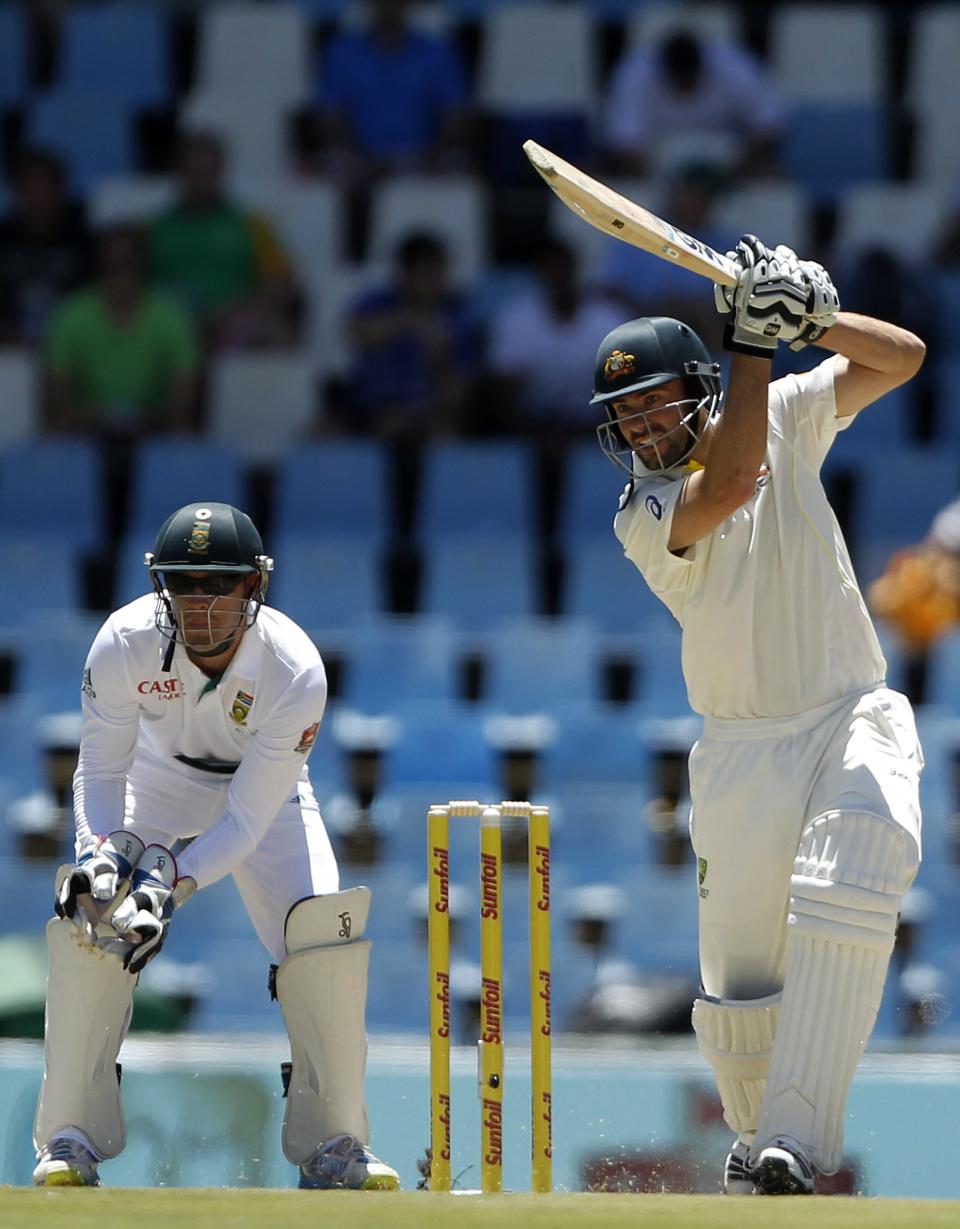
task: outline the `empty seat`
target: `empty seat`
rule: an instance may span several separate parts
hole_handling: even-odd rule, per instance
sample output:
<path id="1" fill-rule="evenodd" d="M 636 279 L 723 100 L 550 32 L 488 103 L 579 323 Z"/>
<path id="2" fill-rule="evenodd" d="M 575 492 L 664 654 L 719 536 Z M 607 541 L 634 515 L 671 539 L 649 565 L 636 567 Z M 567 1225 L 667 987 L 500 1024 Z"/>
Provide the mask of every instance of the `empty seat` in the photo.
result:
<path id="1" fill-rule="evenodd" d="M 457 790 L 479 786 L 490 789 L 497 778 L 495 752 L 484 736 L 484 723 L 482 714 L 466 711 L 451 719 L 449 711 L 433 712 L 428 708 L 399 713 L 398 737 L 386 754 L 384 768 L 384 788 L 434 787 L 448 798 L 452 796 L 448 791 L 451 786 Z"/>
<path id="2" fill-rule="evenodd" d="M 310 40 L 306 16 L 291 4 L 268 5 L 238 2 L 204 6 L 199 19 L 196 77 L 197 89 L 228 95 L 240 91 L 258 103 L 291 107 L 301 104 L 308 97 L 310 74 L 309 62 Z"/>
<path id="3" fill-rule="evenodd" d="M 565 715 L 558 722 L 556 738 L 546 747 L 542 757 L 542 786 L 549 791 L 561 790 L 569 784 L 602 783 L 609 785 L 616 783 L 641 785 L 647 773 L 647 751 L 641 740 L 637 720 L 631 715 L 612 709 L 606 712 L 595 710 L 582 716 Z M 589 840 L 589 833 L 584 833 L 584 839 Z"/>
<path id="4" fill-rule="evenodd" d="M 912 140 L 912 173 L 914 178 L 950 190 L 954 189 L 960 175 L 960 144 L 956 139 L 956 123 L 957 105 L 929 112 L 918 118 Z"/>
<path id="5" fill-rule="evenodd" d="M 318 406 L 318 393 L 313 363 L 309 351 L 298 352 L 253 352 L 225 354 L 213 361 L 210 377 L 210 406 L 208 430 L 212 437 L 229 444 L 250 461 L 271 462 L 315 424 Z"/>
<path id="6" fill-rule="evenodd" d="M 139 107 L 160 107 L 171 101 L 174 89 L 171 40 L 167 12 L 159 6 L 112 3 L 71 8 L 65 12 L 61 29 L 61 53 L 59 83 L 64 88 L 101 96 L 103 100 L 118 99 Z"/>
<path id="7" fill-rule="evenodd" d="M 91 439 L 63 436 L 21 441 L 8 446 L 0 455 L 0 532 L 8 543 L 18 537 L 53 538 L 70 545 L 78 551 L 104 546 L 103 501 L 104 486 L 100 451 Z"/>
<path id="8" fill-rule="evenodd" d="M 21 105 L 25 97 L 30 77 L 30 57 L 25 10 L 17 4 L 7 2 L 0 5 L 0 107 L 7 108 Z"/>
<path id="9" fill-rule="evenodd" d="M 146 223 L 171 205 L 173 197 L 173 184 L 168 176 L 138 176 L 110 177 L 98 181 L 92 187 L 88 197 L 88 211 L 91 224 L 97 228 L 124 222 Z"/>
<path id="10" fill-rule="evenodd" d="M 71 190 L 84 197 L 97 181 L 110 175 L 125 175 L 134 172 L 136 163 L 132 115 L 128 106 L 120 100 L 105 106 L 102 99 L 89 92 L 54 89 L 34 98 L 28 108 L 25 125 L 26 136 L 31 143 L 49 148 L 62 158 L 68 170 Z"/>
<path id="11" fill-rule="evenodd" d="M 385 451 L 379 443 L 371 440 L 346 440 L 333 438 L 302 442 L 276 459 L 272 525 L 274 533 L 305 532 L 314 527 L 321 534 L 358 535 L 374 541 L 383 541 L 391 534 L 390 499 L 390 477 Z"/>
<path id="12" fill-rule="evenodd" d="M 477 74 L 477 97 L 481 105 L 489 112 L 520 111 L 573 111 L 591 115 L 596 105 L 597 70 L 593 20 L 587 6 L 576 4 L 560 6 L 543 3 L 516 3 L 496 8 L 487 14 L 483 23 L 483 40 Z"/>
<path id="13" fill-rule="evenodd" d="M 713 225 L 723 231 L 755 234 L 786 245 L 801 253 L 810 250 L 811 227 L 810 204 L 805 185 L 770 181 L 746 184 L 733 190 L 721 198 L 713 212 Z"/>
<path id="14" fill-rule="evenodd" d="M 372 261 L 389 266 L 398 242 L 412 232 L 426 231 L 435 235 L 446 245 L 453 280 L 462 285 L 469 283 L 488 263 L 488 205 L 485 188 L 481 182 L 469 176 L 451 176 L 401 175 L 376 185 L 371 194 L 369 242 L 369 255 Z"/>
<path id="15" fill-rule="evenodd" d="M 18 657 L 17 690 L 19 694 L 29 696 L 38 713 L 53 713 L 80 710 L 84 663 L 93 640 L 103 621 L 100 616 L 83 613 L 36 619 L 20 641 Z"/>
<path id="16" fill-rule="evenodd" d="M 36 356 L 30 350 L 11 349 L 0 350 L 0 406 L 4 407 L 0 420 L 0 449 L 20 439 L 33 435 L 39 424 L 39 381 Z"/>
<path id="17" fill-rule="evenodd" d="M 83 588 L 79 555 L 70 543 L 51 536 L 39 539 L 31 536 L 22 529 L 13 533 L 5 530 L 4 565 L 4 594 L 0 609 L 0 627 L 6 629 L 32 626 L 40 611 L 75 612 L 83 608 Z"/>
<path id="18" fill-rule="evenodd" d="M 377 545 L 363 540 L 340 538 L 323 538 L 306 526 L 303 533 L 276 535 L 271 539 L 271 549 L 276 565 L 269 590 L 269 604 L 281 610 L 307 631 L 350 631 L 364 620 L 383 612 L 384 606 L 381 551 Z"/>
<path id="19" fill-rule="evenodd" d="M 239 454 L 229 444 L 204 438 L 167 436 L 143 439 L 138 443 L 131 471 L 130 494 L 125 523 L 127 537 L 147 538 L 151 541 L 163 520 L 178 508 L 193 500 L 225 502 L 248 511 L 248 503 L 243 466 Z"/>
<path id="20" fill-rule="evenodd" d="M 613 537 L 613 523 L 620 497 L 628 480 L 628 475 L 616 466 L 604 455 L 596 441 L 589 441 L 575 446 L 568 455 L 563 477 L 563 492 L 559 505 L 557 535 L 563 545 L 570 545 L 579 540 L 593 541 L 606 536 Z"/>
<path id="21" fill-rule="evenodd" d="M 916 118 L 928 118 L 940 113 L 955 119 L 957 106 L 960 101 L 960 78 L 956 69 L 960 61 L 960 11 L 955 4 L 932 4 L 918 7 L 912 12 L 904 86 L 904 98 Z"/>
<path id="22" fill-rule="evenodd" d="M 587 618 L 598 631 L 622 634 L 639 634 L 642 630 L 677 627 L 674 617 L 663 603 L 651 590 L 635 565 L 624 555 L 623 548 L 611 530 L 608 536 L 598 535 L 595 540 L 577 539 L 567 544 L 564 557 L 561 613 L 574 618 Z"/>
<path id="23" fill-rule="evenodd" d="M 853 185 L 886 179 L 892 175 L 893 153 L 890 114 L 884 105 L 873 102 L 824 101 L 801 102 L 795 105 L 784 136 L 783 157 L 791 176 L 819 202 L 834 202 Z M 779 233 L 776 227 L 771 227 L 769 233 Z M 787 245 L 797 247 L 787 238 Z"/>
<path id="24" fill-rule="evenodd" d="M 423 560 L 420 606 L 421 613 L 444 616 L 454 621 L 461 630 L 472 632 L 489 632 L 506 620 L 529 617 L 539 612 L 539 590 L 536 557 L 528 541 L 515 537 L 474 537 L 444 538 L 432 542 Z"/>
<path id="25" fill-rule="evenodd" d="M 931 648 L 927 674 L 926 699 L 928 704 L 935 705 L 954 715 L 960 715 L 960 630 L 955 629 L 936 641 Z"/>
<path id="26" fill-rule="evenodd" d="M 425 541 L 461 535 L 517 534 L 526 535 L 532 531 L 534 474 L 529 455 L 522 444 L 512 441 L 500 443 L 449 442 L 433 444 L 424 455 L 417 526 L 419 536 Z"/>
<path id="27" fill-rule="evenodd" d="M 876 6 L 859 4 L 823 6 L 807 3 L 781 5 L 771 12 L 768 43 L 768 56 L 775 82 L 787 99 L 794 101 L 878 101 L 883 97 L 886 74 L 883 15 Z"/>
<path id="28" fill-rule="evenodd" d="M 626 44 L 642 44 L 662 39 L 679 30 L 690 31 L 699 37 L 736 43 L 740 41 L 740 14 L 736 9 L 717 3 L 687 3 L 681 4 L 645 3 L 630 10 L 625 26 Z"/>
<path id="29" fill-rule="evenodd" d="M 636 641 L 636 662 L 638 669 L 638 699 L 634 707 L 642 717 L 665 719 L 691 716 L 681 665 L 681 632 L 678 624 L 672 629 L 659 629 L 645 633 Z"/>
<path id="30" fill-rule="evenodd" d="M 579 705 L 587 706 L 598 701 L 600 694 L 599 664 L 601 647 L 587 625 L 580 623 L 550 623 L 538 622 L 528 627 L 506 627 L 485 640 L 486 677 L 484 699 L 488 707 L 510 713 L 550 713 L 562 706 Z"/>
<path id="31" fill-rule="evenodd" d="M 846 256 L 879 244 L 908 263 L 915 261 L 918 253 L 926 252 L 940 224 L 943 215 L 944 193 L 934 185 L 927 183 L 878 183 L 851 187 L 838 201 L 837 224 L 834 241 L 836 249 Z"/>
<path id="32" fill-rule="evenodd" d="M 454 702 L 458 694 L 457 672 L 460 660 L 458 640 L 447 622 L 435 619 L 415 618 L 411 619 L 382 619 L 355 630 L 348 638 L 341 698 L 345 704 L 369 714 L 384 714 L 422 702 Z"/>

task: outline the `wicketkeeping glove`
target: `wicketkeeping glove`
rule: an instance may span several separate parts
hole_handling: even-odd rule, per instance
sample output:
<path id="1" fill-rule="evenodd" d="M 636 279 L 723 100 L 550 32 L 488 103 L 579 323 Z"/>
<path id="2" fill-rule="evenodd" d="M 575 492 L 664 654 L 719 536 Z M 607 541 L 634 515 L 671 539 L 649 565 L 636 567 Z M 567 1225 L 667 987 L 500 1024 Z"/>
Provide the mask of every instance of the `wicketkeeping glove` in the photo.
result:
<path id="1" fill-rule="evenodd" d="M 91 837 L 82 845 L 75 865 L 60 879 L 55 896 L 54 908 L 58 916 L 74 920 L 80 929 L 93 931 L 98 918 L 87 919 L 81 906 L 78 913 L 78 898 L 86 893 L 103 910 L 116 895 L 126 887 L 134 867 L 144 850 L 144 843 L 139 837 L 122 829 L 101 837 Z"/>
<path id="2" fill-rule="evenodd" d="M 118 934 L 132 943 L 123 957 L 124 968 L 135 975 L 161 950 L 173 911 L 196 891 L 196 881 L 190 878 L 179 879 L 175 857 L 166 847 L 154 844 L 146 847 L 132 874 L 129 894 L 113 914 L 112 925 Z"/>

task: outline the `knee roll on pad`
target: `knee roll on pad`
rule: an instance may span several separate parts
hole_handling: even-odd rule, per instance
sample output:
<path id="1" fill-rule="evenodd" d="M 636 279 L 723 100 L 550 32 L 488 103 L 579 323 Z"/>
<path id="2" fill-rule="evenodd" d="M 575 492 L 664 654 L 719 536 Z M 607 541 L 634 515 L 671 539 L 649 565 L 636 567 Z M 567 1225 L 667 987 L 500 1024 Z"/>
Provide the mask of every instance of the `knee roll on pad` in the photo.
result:
<path id="1" fill-rule="evenodd" d="M 802 834 L 792 876 L 789 926 L 798 933 L 888 952 L 891 948 L 902 898 L 916 875 L 919 864 L 919 850 L 913 835 L 890 819 L 867 812 L 834 812 L 825 813 L 812 821 Z"/>
<path id="2" fill-rule="evenodd" d="M 370 904 L 370 889 L 362 887 L 300 901 L 290 910 L 284 931 L 288 955 L 276 971 L 275 985 L 291 1045 L 291 1063 L 283 1130 L 284 1155 L 294 1164 L 303 1164 L 327 1138 L 347 1132 L 367 1143 L 369 1134 L 363 1087 L 366 1058 L 365 1009 L 370 942 L 362 939 Z"/>
<path id="3" fill-rule="evenodd" d="M 34 1142 L 38 1149 L 65 1126 L 75 1126 L 84 1132 L 103 1159 L 118 1156 L 125 1143 L 125 1127 L 120 1100 L 117 1057 L 130 1020 L 136 978 L 124 969 L 119 956 L 77 943 L 77 928 L 68 919 L 54 918 L 47 923 L 48 969 L 45 1040 L 45 1072 L 34 1124 Z"/>
<path id="4" fill-rule="evenodd" d="M 692 1021 L 701 1054 L 713 1069 L 727 1125 L 739 1135 L 750 1137 L 756 1129 L 779 1018 L 780 994 L 756 1000 L 740 1001 L 699 998 L 694 1001 Z"/>

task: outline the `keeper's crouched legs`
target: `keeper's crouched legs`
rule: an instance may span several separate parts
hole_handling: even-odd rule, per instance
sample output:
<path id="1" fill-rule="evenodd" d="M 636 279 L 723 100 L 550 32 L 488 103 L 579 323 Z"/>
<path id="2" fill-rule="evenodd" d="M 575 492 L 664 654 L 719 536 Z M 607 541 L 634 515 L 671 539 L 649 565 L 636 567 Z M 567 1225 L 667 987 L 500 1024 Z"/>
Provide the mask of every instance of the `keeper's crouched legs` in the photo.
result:
<path id="1" fill-rule="evenodd" d="M 125 1128 L 121 1106 L 117 1057 L 130 1020 L 136 978 L 124 969 L 119 955 L 77 941 L 77 927 L 67 918 L 54 918 L 47 924 L 48 974 L 45 1026 L 45 1071 L 34 1124 L 34 1141 L 40 1161 L 33 1179 L 40 1184 L 97 1184 L 96 1162 L 119 1154 L 125 1145 Z M 61 1145 L 62 1158 L 48 1155 L 61 1140 L 86 1140 L 92 1153 L 89 1158 L 67 1155 L 72 1149 Z"/>
<path id="2" fill-rule="evenodd" d="M 299 901 L 288 914 L 285 929 L 286 958 L 275 971 L 274 989 L 284 1015 L 291 1051 L 282 1141 L 285 1157 L 300 1168 L 300 1186 L 315 1189 L 342 1187 L 369 1189 L 395 1189 L 398 1185 L 397 1174 L 369 1151 L 369 1128 L 364 1093 L 366 1054 L 365 1011 L 370 942 L 362 939 L 371 902 L 368 888 L 358 888 Z"/>

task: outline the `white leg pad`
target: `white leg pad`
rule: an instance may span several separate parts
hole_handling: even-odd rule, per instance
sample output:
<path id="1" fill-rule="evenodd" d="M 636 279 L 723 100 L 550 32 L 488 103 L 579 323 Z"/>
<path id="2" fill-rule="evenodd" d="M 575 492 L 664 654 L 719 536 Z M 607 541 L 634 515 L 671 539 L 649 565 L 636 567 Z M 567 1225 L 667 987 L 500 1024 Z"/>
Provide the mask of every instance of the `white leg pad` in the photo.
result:
<path id="1" fill-rule="evenodd" d="M 890 819 L 864 812 L 830 812 L 815 819 L 803 832 L 791 885 L 786 971 L 781 1016 L 751 1160 L 775 1138 L 786 1136 L 801 1144 L 816 1167 L 823 1173 L 835 1173 L 841 1163 L 846 1102 L 853 1076 L 875 1022 L 894 940 L 900 903 L 919 866 L 919 849 L 913 836 Z"/>
<path id="2" fill-rule="evenodd" d="M 72 1126 L 82 1131 L 103 1160 L 121 1153 L 126 1139 L 116 1067 L 117 1057 L 130 1020 L 136 978 L 123 968 L 119 957 L 77 942 L 77 927 L 68 919 L 54 918 L 47 923 L 48 973 L 45 1025 L 45 1071 L 34 1124 L 34 1141 L 38 1150 L 63 1128 Z"/>
<path id="3" fill-rule="evenodd" d="M 284 1154 L 293 1164 L 304 1164 L 325 1141 L 339 1134 L 352 1134 L 366 1144 L 370 1138 L 363 1087 L 366 1061 L 365 1009 L 370 942 L 360 939 L 366 922 L 371 893 L 364 887 L 305 900 L 293 907 L 285 925 L 288 955 L 276 972 L 276 989 L 290 1040 L 292 1062 L 282 1137 Z"/>
<path id="4" fill-rule="evenodd" d="M 778 1023 L 781 996 L 777 994 L 762 999 L 739 1001 L 699 998 L 695 1000 L 692 1015 L 693 1026 L 701 1053 L 713 1070 L 727 1125 L 748 1143 L 756 1130 Z"/>

